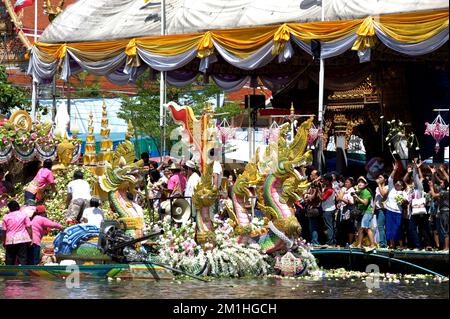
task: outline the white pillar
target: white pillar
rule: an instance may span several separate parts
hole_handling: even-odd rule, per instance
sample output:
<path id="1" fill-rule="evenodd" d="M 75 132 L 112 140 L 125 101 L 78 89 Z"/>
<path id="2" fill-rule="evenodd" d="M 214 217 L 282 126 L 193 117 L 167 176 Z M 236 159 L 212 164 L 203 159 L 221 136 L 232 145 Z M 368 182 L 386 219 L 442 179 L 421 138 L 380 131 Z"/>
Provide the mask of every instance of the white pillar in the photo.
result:
<path id="1" fill-rule="evenodd" d="M 324 60 L 321 56 L 320 60 L 319 83 L 319 96 L 318 115 L 319 127 L 321 131 L 323 128 L 323 107 L 324 85 L 324 75 L 325 69 Z M 323 151 L 323 141 L 320 137 L 318 145 L 319 149 L 317 150 L 318 154 L 318 162 L 319 170 L 322 171 L 321 163 Z M 324 0 L 322 0 L 321 3 L 321 20 L 324 21 L 325 19 L 325 11 Z"/>
<path id="2" fill-rule="evenodd" d="M 36 43 L 37 41 L 37 35 L 38 25 L 37 27 L 38 23 L 38 13 L 37 15 L 38 9 L 38 1 L 36 0 L 34 1 L 35 5 L 35 10 L 34 15 L 35 13 L 34 20 L 34 26 L 35 24 L 34 33 L 34 39 Z"/>
<path id="3" fill-rule="evenodd" d="M 32 102 L 31 116 L 33 120 L 33 122 L 36 118 L 36 112 L 37 106 L 36 108 L 37 102 L 37 81 L 36 83 L 33 79 L 32 82 L 32 93 L 31 104 Z"/>
<path id="4" fill-rule="evenodd" d="M 31 115 L 33 120 L 36 120 L 37 104 L 38 87 L 37 82 L 36 82 L 32 78 L 32 106 Z M 34 15 L 34 41 L 37 42 L 37 36 L 38 38 L 37 32 L 38 14 L 37 16 L 38 4 L 38 0 L 34 1 L 35 6 Z"/>
<path id="5" fill-rule="evenodd" d="M 161 162 L 163 161 L 163 157 L 166 149 L 165 136 L 166 138 L 165 123 L 165 115 L 166 93 L 166 72 L 162 71 L 160 74 L 160 119 L 161 135 L 162 133 L 161 140 Z M 166 34 L 165 22 L 166 18 L 165 16 L 166 12 L 165 8 L 166 2 L 167 1 L 163 0 L 161 2 L 161 36 Z"/>

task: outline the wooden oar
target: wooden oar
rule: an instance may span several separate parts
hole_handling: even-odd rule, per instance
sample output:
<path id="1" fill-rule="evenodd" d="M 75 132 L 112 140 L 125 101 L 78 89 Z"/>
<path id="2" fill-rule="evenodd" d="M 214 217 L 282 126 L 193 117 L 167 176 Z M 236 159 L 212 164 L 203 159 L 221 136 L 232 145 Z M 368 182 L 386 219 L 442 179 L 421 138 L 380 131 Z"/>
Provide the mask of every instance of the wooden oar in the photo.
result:
<path id="1" fill-rule="evenodd" d="M 195 279 L 200 280 L 205 282 L 209 282 L 210 280 L 204 278 L 188 273 L 185 272 L 181 270 L 171 267 L 167 265 L 162 264 L 151 261 L 150 263 L 153 265 L 159 266 L 175 272 L 191 277 Z"/>

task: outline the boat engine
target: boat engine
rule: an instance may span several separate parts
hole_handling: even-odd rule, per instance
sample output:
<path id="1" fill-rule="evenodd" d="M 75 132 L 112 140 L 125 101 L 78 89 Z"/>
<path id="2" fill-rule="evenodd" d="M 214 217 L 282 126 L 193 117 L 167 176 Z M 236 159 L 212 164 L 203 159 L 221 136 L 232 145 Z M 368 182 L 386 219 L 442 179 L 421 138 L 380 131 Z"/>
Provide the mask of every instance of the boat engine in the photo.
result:
<path id="1" fill-rule="evenodd" d="M 163 234 L 163 230 L 136 239 L 126 234 L 127 227 L 125 222 L 114 220 L 107 220 L 102 222 L 98 239 L 98 247 L 103 253 L 111 257 L 114 261 L 122 263 L 131 262 L 143 262 L 147 260 L 147 254 L 141 251 L 136 250 L 134 246 L 136 243 L 144 241 L 152 237 Z"/>

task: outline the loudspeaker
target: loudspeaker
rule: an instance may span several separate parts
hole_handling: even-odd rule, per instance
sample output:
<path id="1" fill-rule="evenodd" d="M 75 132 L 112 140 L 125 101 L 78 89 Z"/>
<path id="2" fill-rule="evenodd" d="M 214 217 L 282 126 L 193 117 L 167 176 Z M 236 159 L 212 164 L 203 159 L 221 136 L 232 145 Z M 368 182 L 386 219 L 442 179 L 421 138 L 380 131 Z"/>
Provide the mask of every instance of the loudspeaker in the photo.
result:
<path id="1" fill-rule="evenodd" d="M 182 223 L 183 221 L 187 221 L 191 216 L 191 208 L 190 204 L 187 200 L 183 198 L 180 198 L 173 201 L 172 200 L 171 215 L 173 220 L 177 223 Z"/>
<path id="2" fill-rule="evenodd" d="M 250 103 L 250 107 L 254 109 L 261 109 L 265 108 L 265 96 L 263 95 L 245 95 L 245 108 L 248 108 Z"/>
<path id="3" fill-rule="evenodd" d="M 170 215 L 175 223 L 181 223 L 190 219 L 192 211 L 190 203 L 186 199 L 181 197 L 177 198 L 174 197 L 162 202 L 160 206 L 163 211 L 163 214 Z"/>

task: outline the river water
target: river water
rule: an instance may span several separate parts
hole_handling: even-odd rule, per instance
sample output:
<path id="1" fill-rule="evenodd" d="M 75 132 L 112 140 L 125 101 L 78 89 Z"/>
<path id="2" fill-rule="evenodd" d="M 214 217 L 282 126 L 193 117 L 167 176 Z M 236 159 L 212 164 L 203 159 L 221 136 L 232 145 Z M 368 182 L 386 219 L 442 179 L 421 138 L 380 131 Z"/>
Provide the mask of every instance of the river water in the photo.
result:
<path id="1" fill-rule="evenodd" d="M 25 277 L 10 278 L 2 277 L 0 281 L 0 299 L 16 298 L 37 299 L 80 299 L 84 298 L 95 299 L 114 299 L 119 298 L 142 299 L 163 299 L 167 298 L 180 299 L 209 299 L 213 298 L 234 299 L 243 298 L 294 299 L 303 299 L 316 298 L 324 299 L 347 298 L 378 299 L 408 299 L 412 298 L 443 299 L 449 299 L 449 282 L 440 283 L 430 279 L 402 280 L 396 283 L 383 281 L 379 282 L 379 288 L 368 289 L 365 281 L 360 278 L 326 278 L 317 280 L 297 279 L 262 278 L 256 279 L 215 279 L 209 282 L 204 282 L 196 280 L 163 280 L 159 281 L 147 280 L 123 280 L 119 281 L 97 280 L 83 280 L 79 283 L 79 287 L 68 288 L 64 279 L 45 279 Z"/>

